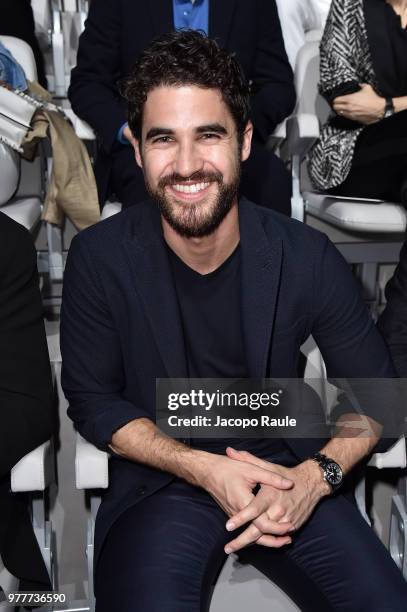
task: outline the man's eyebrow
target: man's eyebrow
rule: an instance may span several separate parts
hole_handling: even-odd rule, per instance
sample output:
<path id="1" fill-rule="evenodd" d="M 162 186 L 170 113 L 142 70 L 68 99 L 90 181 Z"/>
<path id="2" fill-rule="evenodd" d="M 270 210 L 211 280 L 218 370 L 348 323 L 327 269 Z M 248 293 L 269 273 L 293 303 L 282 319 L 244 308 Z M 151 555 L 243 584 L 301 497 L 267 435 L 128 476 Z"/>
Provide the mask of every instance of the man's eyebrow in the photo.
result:
<path id="1" fill-rule="evenodd" d="M 196 132 L 199 133 L 212 132 L 225 135 L 228 133 L 226 128 L 222 125 L 219 123 L 212 123 L 214 124 L 209 124 L 200 126 L 196 128 Z"/>
<path id="2" fill-rule="evenodd" d="M 150 140 L 155 137 L 157 136 L 168 135 L 173 135 L 174 133 L 175 132 L 171 129 L 162 127 L 153 127 L 147 132 L 146 136 L 146 140 Z"/>

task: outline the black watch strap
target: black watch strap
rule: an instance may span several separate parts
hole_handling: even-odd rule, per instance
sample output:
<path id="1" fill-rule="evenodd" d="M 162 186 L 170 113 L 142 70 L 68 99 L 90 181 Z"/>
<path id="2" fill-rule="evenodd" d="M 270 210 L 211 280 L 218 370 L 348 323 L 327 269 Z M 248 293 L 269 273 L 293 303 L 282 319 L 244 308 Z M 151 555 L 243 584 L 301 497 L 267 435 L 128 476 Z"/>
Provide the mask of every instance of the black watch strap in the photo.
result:
<path id="1" fill-rule="evenodd" d="M 395 109 L 393 99 L 392 97 L 387 97 L 386 100 L 385 106 L 385 110 L 384 117 L 388 117 L 394 114 L 395 113 Z"/>
<path id="2" fill-rule="evenodd" d="M 312 459 L 318 463 L 322 470 L 324 474 L 324 479 L 331 487 L 332 492 L 336 491 L 342 484 L 343 476 L 342 470 L 338 463 L 332 459 L 321 453 L 315 453 L 312 458 Z M 332 473 L 332 468 L 334 469 L 334 473 Z"/>

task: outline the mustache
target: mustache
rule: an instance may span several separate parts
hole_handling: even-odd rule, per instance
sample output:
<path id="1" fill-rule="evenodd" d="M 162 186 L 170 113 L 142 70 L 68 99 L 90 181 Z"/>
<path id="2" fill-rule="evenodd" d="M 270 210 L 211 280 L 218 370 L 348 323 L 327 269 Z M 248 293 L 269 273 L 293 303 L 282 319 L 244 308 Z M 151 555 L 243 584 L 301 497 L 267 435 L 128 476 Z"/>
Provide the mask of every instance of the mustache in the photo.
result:
<path id="1" fill-rule="evenodd" d="M 161 178 L 158 183 L 158 186 L 161 190 L 167 186 L 171 186 L 175 184 L 181 184 L 193 181 L 197 183 L 208 182 L 217 182 L 222 185 L 223 181 L 223 175 L 219 172 L 198 171 L 187 177 L 183 176 L 177 173 L 173 173 Z"/>

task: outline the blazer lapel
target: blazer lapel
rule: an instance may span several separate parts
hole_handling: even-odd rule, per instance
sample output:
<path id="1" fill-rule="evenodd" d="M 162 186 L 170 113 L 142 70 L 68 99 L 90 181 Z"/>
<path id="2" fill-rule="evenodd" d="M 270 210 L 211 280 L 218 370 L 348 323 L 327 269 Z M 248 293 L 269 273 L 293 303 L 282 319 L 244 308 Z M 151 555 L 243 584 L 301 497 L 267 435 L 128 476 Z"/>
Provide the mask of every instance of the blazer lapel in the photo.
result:
<path id="1" fill-rule="evenodd" d="M 150 0 L 146 4 L 150 13 L 153 24 L 154 35 L 160 35 L 171 31 L 174 29 L 173 10 L 173 5 L 172 0 Z"/>
<path id="2" fill-rule="evenodd" d="M 158 212 L 153 214 L 148 223 L 145 216 L 142 220 L 143 227 L 139 228 L 135 237 L 124 244 L 133 272 L 133 279 L 135 290 L 142 300 L 146 315 L 169 378 L 187 378 L 187 368 L 182 326 L 176 293 L 172 277 L 172 272 L 165 248 L 164 240 L 161 234 L 161 224 Z"/>
<path id="3" fill-rule="evenodd" d="M 267 238 L 259 216 L 253 204 L 242 199 L 239 210 L 242 262 L 242 305 L 243 339 L 250 378 L 262 378 L 267 376 L 267 367 L 269 351 L 275 316 L 280 280 L 282 257 L 282 240 L 275 236 L 270 242 Z"/>
<path id="4" fill-rule="evenodd" d="M 209 0 L 209 36 L 218 40 L 222 47 L 227 47 L 228 39 L 233 16 L 236 8 L 236 0 Z"/>

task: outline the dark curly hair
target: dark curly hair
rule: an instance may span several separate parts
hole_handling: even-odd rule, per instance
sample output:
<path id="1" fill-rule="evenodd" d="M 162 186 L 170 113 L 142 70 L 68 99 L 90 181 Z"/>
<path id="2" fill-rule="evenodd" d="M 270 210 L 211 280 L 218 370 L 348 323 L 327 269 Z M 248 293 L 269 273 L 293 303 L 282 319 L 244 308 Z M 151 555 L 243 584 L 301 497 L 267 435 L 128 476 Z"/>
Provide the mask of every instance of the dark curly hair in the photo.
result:
<path id="1" fill-rule="evenodd" d="M 242 142 L 243 134 L 249 118 L 250 107 L 249 98 L 249 85 L 241 67 L 235 57 L 219 47 L 216 41 L 209 38 L 201 31 L 187 30 L 180 30 L 161 35 L 154 39 L 139 57 L 129 76 L 120 83 L 120 92 L 128 103 L 128 121 L 130 129 L 136 138 L 140 138 L 144 104 L 150 91 L 159 86 L 172 86 L 195 85 L 199 87 L 219 90 L 235 121 L 239 142 Z"/>

